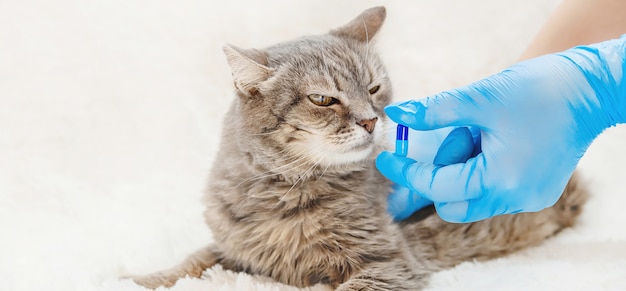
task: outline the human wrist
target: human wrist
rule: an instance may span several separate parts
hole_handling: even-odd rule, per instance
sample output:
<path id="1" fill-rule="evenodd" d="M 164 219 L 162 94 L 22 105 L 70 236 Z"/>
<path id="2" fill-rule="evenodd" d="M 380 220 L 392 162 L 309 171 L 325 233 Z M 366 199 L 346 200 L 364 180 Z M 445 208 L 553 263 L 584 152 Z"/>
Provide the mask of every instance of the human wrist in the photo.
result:
<path id="1" fill-rule="evenodd" d="M 591 114 L 600 114 L 605 115 L 605 127 L 613 126 L 617 124 L 626 122 L 626 34 L 620 38 L 606 41 L 588 46 L 579 46 L 558 54 L 565 57 L 574 63 L 583 74 L 596 95 L 594 96 L 585 96 L 590 99 L 594 97 L 598 100 L 588 100 L 590 104 L 589 108 L 598 108 Z"/>

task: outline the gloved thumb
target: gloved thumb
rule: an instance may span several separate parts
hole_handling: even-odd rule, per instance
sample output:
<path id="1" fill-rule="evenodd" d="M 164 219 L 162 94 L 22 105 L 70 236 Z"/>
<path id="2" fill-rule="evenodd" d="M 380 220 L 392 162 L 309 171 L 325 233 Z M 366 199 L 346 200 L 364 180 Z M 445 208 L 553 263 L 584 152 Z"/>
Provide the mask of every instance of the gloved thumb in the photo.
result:
<path id="1" fill-rule="evenodd" d="M 389 118 L 395 122 L 417 130 L 429 130 L 436 129 L 448 126 L 464 126 L 472 124 L 473 104 L 471 95 L 461 91 L 462 89 L 458 89 L 440 93 L 433 96 L 418 100 L 412 100 L 395 103 L 385 107 L 385 111 Z"/>
<path id="2" fill-rule="evenodd" d="M 389 152 L 383 151 L 378 156 L 376 160 L 376 166 L 380 173 L 390 180 L 400 185 L 404 186 L 430 200 L 438 202 L 453 202 L 479 198 L 482 194 L 482 177 L 484 170 L 484 157 L 480 155 L 467 161 L 466 163 L 461 163 L 444 166 L 438 166 L 427 163 L 418 162 L 409 158 L 399 156 Z"/>
<path id="3" fill-rule="evenodd" d="M 433 161 L 433 164 L 438 165 L 448 165 L 466 162 L 475 152 L 481 149 L 475 149 L 475 147 L 480 147 L 480 144 L 476 145 L 470 129 L 466 127 L 458 127 L 451 131 L 441 144 Z"/>

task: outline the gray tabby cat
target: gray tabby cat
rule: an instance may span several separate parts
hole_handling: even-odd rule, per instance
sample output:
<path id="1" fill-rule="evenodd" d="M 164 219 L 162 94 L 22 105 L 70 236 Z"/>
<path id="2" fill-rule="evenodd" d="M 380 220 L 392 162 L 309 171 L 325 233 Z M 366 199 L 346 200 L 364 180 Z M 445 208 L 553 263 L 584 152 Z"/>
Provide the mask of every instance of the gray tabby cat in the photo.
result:
<path id="1" fill-rule="evenodd" d="M 419 290 L 427 286 L 429 274 L 469 260 L 485 260 L 501 256 L 537 244 L 574 223 L 588 194 L 576 180 L 572 179 L 559 202 L 553 207 L 540 212 L 503 216 L 471 224 L 452 224 L 444 222 L 431 211 L 396 224 L 386 212 L 386 194 L 390 192 L 390 184 L 374 168 L 374 158 L 385 146 L 384 124 L 386 119 L 383 109 L 392 100 L 391 85 L 381 61 L 372 49 L 370 41 L 380 29 L 386 14 L 384 7 L 376 7 L 365 11 L 351 22 L 324 35 L 306 37 L 276 45 L 263 50 L 244 50 L 229 45 L 223 48 L 232 71 L 237 95 L 226 117 L 220 148 L 211 172 L 206 198 L 206 221 L 213 233 L 215 242 L 192 255 L 178 267 L 134 280 L 147 287 L 170 286 L 184 276 L 200 277 L 205 268 L 220 264 L 229 269 L 267 276 L 284 283 L 302 287 L 322 282 L 340 290 Z"/>

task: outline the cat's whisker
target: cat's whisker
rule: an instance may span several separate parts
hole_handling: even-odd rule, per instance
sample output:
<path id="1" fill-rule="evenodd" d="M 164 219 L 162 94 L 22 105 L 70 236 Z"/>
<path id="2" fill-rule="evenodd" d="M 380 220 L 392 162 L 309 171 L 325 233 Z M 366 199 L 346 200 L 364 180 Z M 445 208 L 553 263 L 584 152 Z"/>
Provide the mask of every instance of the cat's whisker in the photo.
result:
<path id="1" fill-rule="evenodd" d="M 307 159 L 306 163 L 310 163 L 312 167 L 310 167 L 302 173 L 294 183 L 292 186 L 285 194 L 286 195 L 295 187 L 298 182 L 303 181 L 304 178 L 309 176 L 315 169 L 320 163 L 322 161 L 327 157 L 332 150 L 318 148 L 316 147 L 312 147 L 308 149 L 308 152 L 314 156 L 319 156 L 319 158 L 315 161 L 308 159 Z M 303 153 L 307 151 L 302 150 Z M 303 154 L 302 156 L 307 156 Z"/>
<path id="2" fill-rule="evenodd" d="M 350 134 L 348 133 L 341 133 L 337 134 L 330 134 L 325 137 L 332 138 L 340 138 L 350 136 Z"/>
<path id="3" fill-rule="evenodd" d="M 277 157 L 269 161 L 255 161 L 254 163 L 258 165 L 280 164 L 291 159 L 295 156 L 296 157 L 302 157 L 305 153 L 304 149 L 296 152 L 294 152 L 294 150 L 290 148 L 284 148 L 273 154 Z"/>
<path id="4" fill-rule="evenodd" d="M 280 200 L 284 200 L 282 199 L 287 196 L 295 187 L 300 181 L 301 181 L 302 177 L 301 175 L 293 184 L 285 194 L 283 194 L 283 195 L 279 201 L 280 203 Z"/>
<path id="5" fill-rule="evenodd" d="M 244 180 L 236 185 L 235 187 L 237 187 L 244 183 L 254 181 L 273 176 L 277 176 L 283 175 L 288 172 L 296 168 L 312 163 L 306 156 L 305 152 L 303 149 L 300 153 L 296 153 L 297 159 L 279 167 L 264 172 Z M 326 158 L 324 156 L 322 159 Z M 281 170 L 283 171 L 276 171 Z"/>
<path id="6" fill-rule="evenodd" d="M 278 152 L 275 156 L 277 157 L 272 160 L 268 161 L 258 161 L 254 163 L 257 165 L 270 165 L 281 164 L 290 160 L 294 157 L 290 155 L 285 156 L 281 156 L 282 153 L 287 152 L 284 150 L 280 152 Z"/>
<path id="7" fill-rule="evenodd" d="M 295 164 L 305 161 L 307 159 L 304 157 L 300 157 L 295 160 L 291 162 L 273 169 L 268 170 L 257 175 L 255 175 L 242 181 L 234 186 L 235 187 L 241 186 L 244 183 L 254 181 L 273 176 L 283 174 L 288 171 L 276 172 L 278 170 L 292 166 Z"/>
<path id="8" fill-rule="evenodd" d="M 245 183 L 249 182 L 253 182 L 270 177 L 275 176 L 280 176 L 289 171 L 289 169 L 286 170 L 282 172 L 274 172 L 273 170 L 269 170 L 258 175 L 253 176 L 240 182 L 239 184 L 235 185 L 235 187 L 237 187 Z"/>
<path id="9" fill-rule="evenodd" d="M 319 165 L 322 160 L 326 159 L 330 152 L 334 152 L 335 150 L 336 149 L 331 149 L 322 152 L 322 155 L 315 164 L 318 165 Z M 328 164 L 324 169 L 318 178 L 319 179 L 321 178 L 332 165 L 333 164 Z"/>
<path id="10" fill-rule="evenodd" d="M 314 162 L 310 168 L 308 169 L 301 175 L 298 178 L 291 187 L 283 196 L 284 197 L 288 195 L 295 187 L 300 181 L 304 182 L 304 178 L 306 177 L 315 170 L 321 161 L 326 158 L 326 155 L 328 155 L 328 152 L 322 152 L 322 157 L 319 158 L 318 161 Z"/>
<path id="11" fill-rule="evenodd" d="M 255 133 L 243 134 L 246 136 L 264 136 L 273 134 L 280 131 L 281 130 L 277 129 L 272 131 L 261 133 Z"/>
<path id="12" fill-rule="evenodd" d="M 295 153 L 290 149 L 285 148 L 273 154 L 273 157 L 267 161 L 255 161 L 254 163 L 258 165 L 275 164 L 281 164 L 286 161 L 293 159 L 294 156 L 297 157 L 301 156 L 302 153 Z"/>
<path id="13" fill-rule="evenodd" d="M 327 165 L 322 172 L 318 178 L 319 179 L 321 179 L 331 165 Z"/>

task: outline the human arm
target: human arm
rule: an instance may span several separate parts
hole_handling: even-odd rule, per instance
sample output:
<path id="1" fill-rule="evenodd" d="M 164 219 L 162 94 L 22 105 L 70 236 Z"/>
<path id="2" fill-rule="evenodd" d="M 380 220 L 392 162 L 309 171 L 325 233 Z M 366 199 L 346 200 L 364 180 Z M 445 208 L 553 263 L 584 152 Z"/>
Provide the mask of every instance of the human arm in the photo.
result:
<path id="1" fill-rule="evenodd" d="M 554 10 L 540 30 L 521 55 L 519 60 L 523 60 L 550 53 L 560 52 L 579 45 L 587 45 L 611 39 L 617 38 L 626 33 L 626 1 L 622 0 L 563 0 Z"/>

